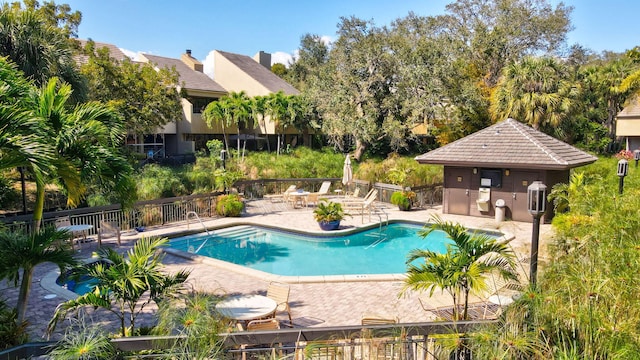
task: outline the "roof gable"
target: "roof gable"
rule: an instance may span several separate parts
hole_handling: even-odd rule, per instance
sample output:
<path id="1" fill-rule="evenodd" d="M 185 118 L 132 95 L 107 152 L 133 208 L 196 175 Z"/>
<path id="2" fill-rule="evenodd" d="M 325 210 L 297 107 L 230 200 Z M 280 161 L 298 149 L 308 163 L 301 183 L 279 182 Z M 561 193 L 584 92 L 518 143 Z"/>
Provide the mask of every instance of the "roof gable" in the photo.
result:
<path id="1" fill-rule="evenodd" d="M 180 59 L 176 59 L 153 55 L 146 54 L 142 54 L 142 56 L 159 67 L 163 67 L 170 68 L 174 67 L 179 74 L 180 80 L 184 85 L 184 88 L 188 90 L 202 90 L 207 91 L 227 93 L 227 91 L 220 85 L 204 73 L 194 70 L 185 64 Z"/>
<path id="2" fill-rule="evenodd" d="M 636 98 L 633 98 L 628 105 L 624 107 L 622 111 L 621 111 L 617 114 L 617 118 L 640 118 L 640 99 Z"/>
<path id="3" fill-rule="evenodd" d="M 295 95 L 300 94 L 298 90 L 288 83 L 263 66 L 251 57 L 217 50 L 218 53 L 243 72 L 259 83 L 271 92 L 283 91 L 286 95 Z"/>
<path id="4" fill-rule="evenodd" d="M 109 57 L 117 61 L 122 61 L 126 59 L 131 60 L 122 50 L 115 45 L 106 43 L 98 42 L 94 42 L 94 47 L 96 50 L 104 48 L 108 48 L 107 49 L 109 53 Z M 81 54 L 73 56 L 78 64 L 84 64 L 88 63 L 89 56 Z M 79 43 L 82 49 L 84 48 L 88 42 L 88 40 L 80 39 L 76 39 Z"/>
<path id="5" fill-rule="evenodd" d="M 513 119 L 510 118 L 415 158 L 420 163 L 449 165 L 454 166 L 473 166 L 551 169 L 560 170 L 581 166 L 597 161 L 596 157 Z"/>

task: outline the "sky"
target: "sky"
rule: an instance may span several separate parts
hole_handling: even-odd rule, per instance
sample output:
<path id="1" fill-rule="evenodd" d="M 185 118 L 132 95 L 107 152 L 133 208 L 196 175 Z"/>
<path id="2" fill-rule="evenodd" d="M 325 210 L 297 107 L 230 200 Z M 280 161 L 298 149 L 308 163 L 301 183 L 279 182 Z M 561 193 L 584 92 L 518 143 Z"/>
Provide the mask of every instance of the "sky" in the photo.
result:
<path id="1" fill-rule="evenodd" d="M 372 20 L 376 26 L 390 25 L 393 20 L 405 16 L 410 12 L 423 16 L 433 16 L 445 14 L 445 5 L 455 0 L 295 0 L 268 1 L 254 0 L 155 0 L 57 0 L 56 3 L 66 3 L 83 14 L 78 33 L 79 38 L 114 44 L 131 56 L 141 53 L 177 58 L 189 48 L 193 56 L 205 64 L 205 72 L 211 72 L 214 49 L 251 56 L 262 50 L 272 54 L 272 63 L 280 62 L 286 64 L 290 61 L 305 34 L 319 35 L 334 41 L 340 17 L 354 16 L 366 20 Z M 568 44 L 578 43 L 597 52 L 606 50 L 620 52 L 630 49 L 640 44 L 640 2 L 636 0 L 564 0 L 565 4 L 575 7 L 570 18 L 575 29 L 568 34 Z M 548 0 L 553 6 L 561 0 Z"/>

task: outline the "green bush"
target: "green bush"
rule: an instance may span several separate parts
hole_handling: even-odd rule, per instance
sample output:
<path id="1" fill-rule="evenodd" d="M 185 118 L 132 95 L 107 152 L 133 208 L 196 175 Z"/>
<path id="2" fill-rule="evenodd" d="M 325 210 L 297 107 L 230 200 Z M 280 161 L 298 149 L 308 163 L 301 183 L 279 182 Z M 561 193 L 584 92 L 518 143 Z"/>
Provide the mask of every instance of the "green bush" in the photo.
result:
<path id="1" fill-rule="evenodd" d="M 17 324 L 17 313 L 16 309 L 10 309 L 3 300 L 0 300 L 0 350 L 19 345 L 28 341 L 28 335 L 26 331 L 26 322 L 21 324 Z"/>
<path id="2" fill-rule="evenodd" d="M 244 205 L 242 199 L 238 195 L 234 194 L 229 194 L 227 195 L 222 195 L 218 196 L 216 206 L 216 211 L 219 215 L 227 217 L 239 217 L 243 209 Z"/>
<path id="3" fill-rule="evenodd" d="M 18 203 L 19 199 L 20 199 L 20 195 L 18 191 L 14 189 L 9 179 L 4 177 L 0 173 L 0 207 L 5 209 L 14 204 Z"/>
<path id="4" fill-rule="evenodd" d="M 138 196 L 140 200 L 147 200 L 188 195 L 192 192 L 188 190 L 189 182 L 184 179 L 184 169 L 176 169 L 169 167 L 165 167 L 155 164 L 148 164 L 142 168 L 141 173 L 136 176 L 137 190 Z"/>

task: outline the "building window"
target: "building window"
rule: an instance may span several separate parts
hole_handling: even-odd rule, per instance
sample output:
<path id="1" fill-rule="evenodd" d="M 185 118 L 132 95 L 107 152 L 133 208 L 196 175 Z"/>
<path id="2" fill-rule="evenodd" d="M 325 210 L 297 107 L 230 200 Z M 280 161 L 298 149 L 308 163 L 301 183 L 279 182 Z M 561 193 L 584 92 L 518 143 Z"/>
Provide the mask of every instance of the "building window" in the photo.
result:
<path id="1" fill-rule="evenodd" d="M 186 99 L 192 104 L 193 108 L 193 113 L 202 113 L 208 104 L 219 99 L 215 98 L 199 97 L 191 96 Z"/>
<path id="2" fill-rule="evenodd" d="M 501 188 L 502 182 L 502 169 L 481 169 L 480 173 L 481 175 L 481 187 Z"/>

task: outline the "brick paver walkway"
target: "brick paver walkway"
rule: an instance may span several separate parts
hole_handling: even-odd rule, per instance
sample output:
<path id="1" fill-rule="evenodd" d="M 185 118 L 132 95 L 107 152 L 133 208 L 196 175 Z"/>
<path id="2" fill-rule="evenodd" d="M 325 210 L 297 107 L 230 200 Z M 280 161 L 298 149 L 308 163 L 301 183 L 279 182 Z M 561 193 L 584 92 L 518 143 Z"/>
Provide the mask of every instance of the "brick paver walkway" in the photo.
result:
<path id="1" fill-rule="evenodd" d="M 326 326 L 359 324 L 363 313 L 375 313 L 398 318 L 400 322 L 413 322 L 429 320 L 431 315 L 422 309 L 415 293 L 399 296 L 403 283 L 397 281 L 375 281 L 291 284 L 290 303 L 294 324 L 301 326 Z M 265 293 L 268 285 L 267 280 L 232 271 L 225 268 L 193 262 L 176 256 L 167 255 L 164 262 L 168 271 L 191 269 L 190 283 L 197 289 L 232 294 Z M 307 231 L 319 231 L 318 225 L 313 219 L 312 209 L 291 209 L 281 204 L 264 201 L 252 201 L 247 204 L 247 213 L 240 218 L 222 218 L 204 221 L 207 226 L 223 226 L 237 222 L 263 224 Z M 496 229 L 515 236 L 511 243 L 514 249 L 523 256 L 529 253 L 531 224 L 508 221 L 496 224 L 493 219 L 446 215 L 441 214 L 440 207 L 401 212 L 387 204 L 382 217 L 374 216 L 370 219 L 375 223 L 380 218 L 401 219 L 425 222 L 435 213 L 444 219 L 459 222 L 470 228 Z M 50 288 L 40 283 L 56 269 L 50 263 L 37 266 L 29 300 L 28 317 L 31 339 L 35 341 L 42 339 L 47 325 L 57 305 L 66 299 L 59 295 L 54 297 Z M 128 233 L 123 236 L 123 245 L 119 250 L 126 251 L 140 235 L 151 236 L 183 231 L 187 225 L 179 224 L 173 226 L 155 229 L 140 234 Z M 13 306 L 17 298 L 17 290 L 5 282 L 0 282 L 0 296 L 6 299 L 9 305 Z M 98 310 L 91 319 L 96 322 L 115 329 L 117 325 L 110 313 Z M 96 247 L 96 242 L 80 245 L 79 257 L 89 257 Z M 363 225 L 360 215 L 343 221 L 341 228 L 351 228 Z M 452 300 L 446 295 L 438 294 L 429 301 L 436 306 L 450 304 Z M 543 247 L 551 235 L 550 225 L 541 225 L 541 243 Z M 139 325 L 152 325 L 154 308 L 149 308 Z M 60 324 L 52 339 L 61 338 L 66 322 Z M 105 240 L 104 245 L 116 247 L 115 242 L 113 238 Z M 191 223 L 191 228 L 201 225 Z M 369 221 L 365 215 L 365 225 Z"/>

